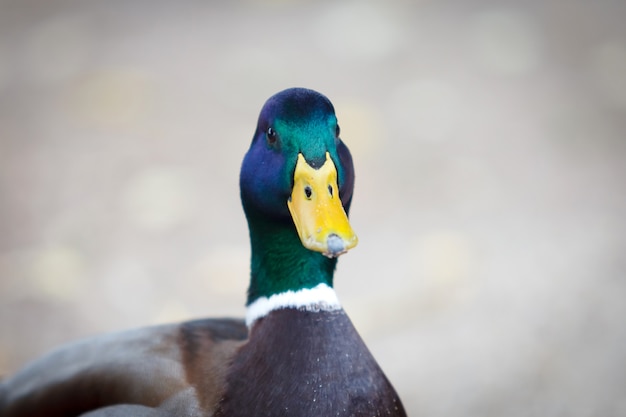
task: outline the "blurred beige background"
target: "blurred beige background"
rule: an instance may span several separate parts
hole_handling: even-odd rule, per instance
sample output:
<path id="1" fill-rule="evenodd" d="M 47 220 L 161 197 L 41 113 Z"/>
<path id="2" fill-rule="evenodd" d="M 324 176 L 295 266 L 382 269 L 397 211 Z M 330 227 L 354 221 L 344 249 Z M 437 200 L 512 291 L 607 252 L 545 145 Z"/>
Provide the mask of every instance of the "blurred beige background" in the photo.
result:
<path id="1" fill-rule="evenodd" d="M 220 2 L 0 0 L 0 374 L 6 374 L 58 344 L 98 333 L 201 316 L 243 315 L 249 256 L 246 227 L 238 196 L 238 168 L 265 98 L 286 87 L 302 86 L 320 90 L 335 103 L 344 138 L 356 158 L 357 182 L 351 218 L 361 244 L 341 259 L 335 285 L 347 310 L 402 397 L 411 416 L 626 416 L 626 23 L 626 3 L 619 1 L 538 1 L 516 2 L 458 1 L 316 2 L 312 1 Z"/>

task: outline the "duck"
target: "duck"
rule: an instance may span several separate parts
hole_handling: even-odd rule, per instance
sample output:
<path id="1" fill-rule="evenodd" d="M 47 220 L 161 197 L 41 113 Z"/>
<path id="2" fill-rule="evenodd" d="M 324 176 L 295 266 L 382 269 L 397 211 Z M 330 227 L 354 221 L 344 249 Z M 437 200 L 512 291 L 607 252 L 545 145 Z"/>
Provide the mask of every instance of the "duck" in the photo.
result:
<path id="1" fill-rule="evenodd" d="M 333 105 L 324 94 L 305 88 L 290 88 L 272 95 L 262 107 L 253 138 L 240 169 L 240 197 L 249 230 L 251 255 L 245 319 L 209 318 L 153 326 L 97 336 L 68 344 L 32 362 L 0 383 L 0 417 L 70 416 L 103 417 L 214 416 L 218 417 L 261 416 L 406 416 L 402 401 L 342 307 L 333 286 L 333 278 L 339 256 L 356 247 L 358 240 L 348 218 L 354 190 L 355 174 L 351 153 L 343 141 Z"/>

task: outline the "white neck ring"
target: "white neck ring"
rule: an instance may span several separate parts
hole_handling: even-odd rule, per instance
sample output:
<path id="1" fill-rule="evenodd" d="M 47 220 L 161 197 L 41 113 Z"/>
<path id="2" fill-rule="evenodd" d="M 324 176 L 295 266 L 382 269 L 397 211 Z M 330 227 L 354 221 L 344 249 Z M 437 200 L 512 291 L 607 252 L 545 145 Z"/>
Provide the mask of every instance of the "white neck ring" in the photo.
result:
<path id="1" fill-rule="evenodd" d="M 302 289 L 295 291 L 288 291 L 272 295 L 269 297 L 261 297 L 252 302 L 247 308 L 246 319 L 246 323 L 249 329 L 256 320 L 265 316 L 272 311 L 281 309 L 292 308 L 301 310 L 317 312 L 322 311 L 332 311 L 342 309 L 334 289 L 325 284 L 318 284 L 317 286 L 309 289 Z"/>

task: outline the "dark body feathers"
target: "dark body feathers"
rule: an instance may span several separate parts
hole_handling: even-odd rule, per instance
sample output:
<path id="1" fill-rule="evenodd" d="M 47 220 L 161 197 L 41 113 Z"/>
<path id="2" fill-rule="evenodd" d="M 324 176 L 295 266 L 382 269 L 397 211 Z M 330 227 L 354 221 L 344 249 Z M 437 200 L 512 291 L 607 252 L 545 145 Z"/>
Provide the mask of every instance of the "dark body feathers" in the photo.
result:
<path id="1" fill-rule="evenodd" d="M 249 343 L 243 346 L 235 358 L 227 378 L 227 392 L 216 415 L 233 417 L 240 416 L 386 416 L 404 416 L 405 412 L 396 393 L 358 334 L 344 311 L 313 312 L 291 309 L 285 309 L 272 312 L 254 324 Z"/>

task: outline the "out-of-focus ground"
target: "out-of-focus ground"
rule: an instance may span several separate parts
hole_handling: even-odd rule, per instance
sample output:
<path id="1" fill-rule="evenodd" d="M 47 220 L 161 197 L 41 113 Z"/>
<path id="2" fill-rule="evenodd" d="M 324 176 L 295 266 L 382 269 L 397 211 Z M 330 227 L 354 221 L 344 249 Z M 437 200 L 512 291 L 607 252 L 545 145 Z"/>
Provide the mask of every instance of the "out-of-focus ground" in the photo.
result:
<path id="1" fill-rule="evenodd" d="M 249 253 L 247 231 L 238 196 L 238 171 L 264 100 L 284 87 L 303 86 L 323 91 L 335 103 L 344 139 L 352 150 L 358 175 L 351 218 L 361 244 L 341 259 L 335 284 L 345 307 L 414 416 L 625 416 L 626 408 L 626 3 L 619 1 L 565 1 L 489 2 L 485 1 L 293 2 L 219 2 L 4 0 L 0 2 L 0 374 L 6 374 L 61 343 L 102 332 L 202 316 L 243 315 Z"/>

